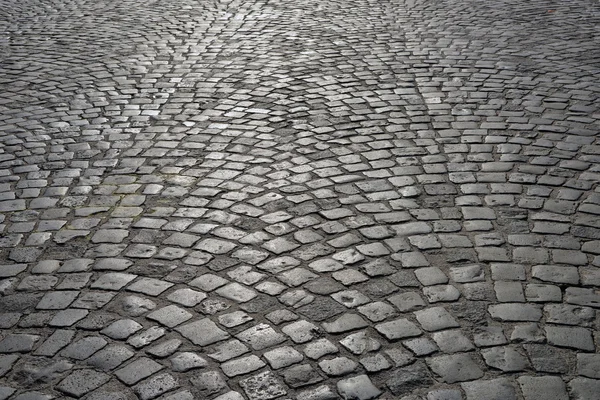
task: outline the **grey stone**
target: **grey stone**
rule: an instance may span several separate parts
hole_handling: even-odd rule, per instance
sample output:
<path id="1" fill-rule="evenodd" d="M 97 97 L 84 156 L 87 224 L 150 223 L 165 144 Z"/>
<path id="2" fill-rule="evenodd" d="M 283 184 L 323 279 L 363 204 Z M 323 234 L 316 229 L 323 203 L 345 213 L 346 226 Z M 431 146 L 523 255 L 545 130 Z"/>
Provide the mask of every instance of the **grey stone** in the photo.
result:
<path id="1" fill-rule="evenodd" d="M 214 398 L 213 400 L 245 400 L 243 396 L 239 393 L 234 391 L 231 391 L 224 394 Z"/>
<path id="2" fill-rule="evenodd" d="M 436 344 L 436 343 L 428 338 L 422 337 L 421 338 L 417 338 L 404 341 L 403 345 L 415 354 L 415 355 L 420 356 L 428 355 L 440 350 Z"/>
<path id="3" fill-rule="evenodd" d="M 296 388 L 314 384 L 322 381 L 323 379 L 315 369 L 311 365 L 307 364 L 300 365 L 296 365 L 286 369 L 282 372 L 282 376 L 286 384 L 294 388 Z"/>
<path id="4" fill-rule="evenodd" d="M 460 297 L 460 293 L 457 288 L 451 285 L 438 285 L 436 286 L 431 286 L 423 288 L 423 293 L 427 298 L 430 303 L 441 302 L 451 302 L 456 300 Z"/>
<path id="5" fill-rule="evenodd" d="M 514 384 L 506 378 L 499 378 L 490 380 L 470 382 L 461 383 L 461 386 L 465 392 L 468 400 L 517 400 L 517 393 Z"/>
<path id="6" fill-rule="evenodd" d="M 189 379 L 194 388 L 194 391 L 198 393 L 198 395 L 206 397 L 221 392 L 227 385 L 223 377 L 219 372 L 215 371 L 209 371 L 202 373 L 198 374 Z"/>
<path id="7" fill-rule="evenodd" d="M 295 343 L 304 343 L 309 341 L 316 337 L 319 333 L 319 328 L 315 325 L 307 321 L 301 320 L 302 321 L 297 321 L 287 325 L 282 328 L 282 332 L 289 336 Z"/>
<path id="8" fill-rule="evenodd" d="M 600 292 L 597 290 L 589 288 L 568 287 L 565 292 L 565 299 L 567 303 L 596 308 L 600 308 Z"/>
<path id="9" fill-rule="evenodd" d="M 257 295 L 255 291 L 244 286 L 234 282 L 220 288 L 216 290 L 216 293 L 225 298 L 241 303 L 249 301 L 256 297 Z"/>
<path id="10" fill-rule="evenodd" d="M 509 347 L 494 347 L 492 348 L 482 350 L 482 355 L 487 365 L 505 372 L 522 371 L 529 367 L 529 364 L 526 358 L 513 348 Z"/>
<path id="11" fill-rule="evenodd" d="M 392 296 L 386 299 L 391 303 L 401 312 L 407 312 L 415 310 L 422 308 L 427 305 L 418 292 L 413 292 L 409 291 L 409 292 L 400 293 Z"/>
<path id="12" fill-rule="evenodd" d="M 34 345 L 41 338 L 37 335 L 25 334 L 18 334 L 8 333 L 0 342 L 0 353 L 7 353 L 28 352 L 32 350 Z"/>
<path id="13" fill-rule="evenodd" d="M 141 293 L 152 296 L 157 296 L 174 285 L 171 283 L 162 281 L 157 279 L 149 278 L 142 278 L 135 281 L 135 282 L 128 286 L 127 290 Z"/>
<path id="14" fill-rule="evenodd" d="M 568 397 L 565 384 L 560 377 L 554 376 L 543 376 L 539 377 L 521 376 L 517 380 L 521 388 L 523 395 L 526 400 L 533 400 L 538 398 L 542 398 L 550 400 L 568 400 Z"/>
<path id="15" fill-rule="evenodd" d="M 77 297 L 80 293 L 77 291 L 57 291 L 51 292 L 45 294 L 35 308 L 43 310 L 59 310 L 67 308 Z"/>
<path id="16" fill-rule="evenodd" d="M 382 345 L 375 339 L 369 337 L 365 331 L 361 332 L 356 333 L 346 336 L 344 339 L 340 340 L 340 345 L 341 344 L 354 354 L 359 355 L 363 354 L 367 352 L 374 351 L 378 350 Z"/>
<path id="17" fill-rule="evenodd" d="M 586 351 L 595 351 L 595 346 L 592 334 L 588 329 L 577 327 L 547 326 L 545 328 L 548 343 L 550 344 L 562 347 L 566 347 L 578 349 Z"/>
<path id="18" fill-rule="evenodd" d="M 225 380 L 221 374 L 216 371 L 208 371 L 196 375 L 190 379 L 190 381 L 194 387 L 194 392 L 198 393 L 198 395 L 206 397 L 220 392 L 228 386 Z"/>
<path id="19" fill-rule="evenodd" d="M 217 325 L 208 318 L 206 318 L 180 326 L 174 329 L 177 331 L 183 336 L 197 345 L 204 346 L 229 338 L 229 334 L 217 327 Z"/>
<path id="20" fill-rule="evenodd" d="M 324 360 L 318 363 L 319 366 L 323 372 L 330 376 L 341 376 L 346 375 L 352 372 L 358 368 L 358 364 L 352 360 L 345 357 L 336 357 L 336 358 Z"/>
<path id="21" fill-rule="evenodd" d="M 532 284 L 528 284 L 526 287 L 525 294 L 528 301 L 533 302 L 560 302 L 562 299 L 562 293 L 560 287 L 553 285 Z"/>
<path id="22" fill-rule="evenodd" d="M 417 320 L 426 331 L 436 331 L 459 326 L 458 322 L 454 318 L 444 307 L 431 307 L 426 309 L 414 312 Z"/>
<path id="23" fill-rule="evenodd" d="M 579 284 L 579 275 L 576 267 L 549 265 L 536 265 L 532 267 L 532 276 L 543 281 L 556 283 L 569 284 Z"/>
<path id="24" fill-rule="evenodd" d="M 216 346 L 213 352 L 208 354 L 208 356 L 221 362 L 229 360 L 233 358 L 249 352 L 249 348 L 238 340 L 235 339 Z"/>
<path id="25" fill-rule="evenodd" d="M 67 394 L 78 398 L 91 391 L 101 386 L 109 380 L 110 376 L 101 372 L 85 369 L 80 369 L 73 372 L 59 383 L 57 387 L 58 390 Z"/>
<path id="26" fill-rule="evenodd" d="M 119 366 L 124 362 L 133 357 L 135 353 L 126 347 L 117 345 L 109 345 L 96 353 L 86 361 L 87 363 L 97 369 L 104 371 L 109 371 Z"/>
<path id="27" fill-rule="evenodd" d="M 300 392 L 297 395 L 297 400 L 333 400 L 338 399 L 338 394 L 333 391 L 330 387 L 324 385 L 315 388 Z"/>
<path id="28" fill-rule="evenodd" d="M 316 360 L 327 354 L 336 354 L 339 350 L 335 345 L 328 340 L 324 338 L 312 341 L 304 347 L 304 352 L 306 356 L 314 360 Z"/>
<path id="29" fill-rule="evenodd" d="M 521 282 L 507 281 L 498 281 L 494 283 L 494 287 L 496 298 L 499 302 L 525 302 L 525 297 L 522 286 Z"/>
<path id="30" fill-rule="evenodd" d="M 451 383 L 467 381 L 477 379 L 482 377 L 484 373 L 475 362 L 468 354 L 452 354 L 429 358 L 427 362 L 432 371 L 438 375 L 446 383 Z"/>
<path id="31" fill-rule="evenodd" d="M 589 378 L 600 379 L 600 354 L 590 354 L 578 353 L 577 356 L 577 370 L 580 376 L 581 375 Z"/>
<path id="32" fill-rule="evenodd" d="M 462 400 L 463 398 L 462 394 L 459 390 L 453 389 L 436 389 L 438 390 L 433 390 L 429 392 L 427 396 L 427 400 Z"/>
<path id="33" fill-rule="evenodd" d="M 264 353 L 263 355 L 269 364 L 273 369 L 279 369 L 303 361 L 303 355 L 291 347 L 289 346 L 284 346 L 269 351 Z"/>
<path id="34" fill-rule="evenodd" d="M 78 297 L 76 301 L 72 303 L 72 307 L 76 308 L 91 309 L 100 309 L 109 302 L 116 296 L 116 293 L 109 292 L 105 292 L 87 291 L 89 292 L 84 292 Z"/>
<path id="35" fill-rule="evenodd" d="M 370 380 L 367 375 L 358 375 L 358 376 L 340 380 L 337 384 L 338 391 L 343 399 L 350 399 L 365 400 L 377 398 L 382 393 Z"/>
<path id="36" fill-rule="evenodd" d="M 145 400 L 153 399 L 180 386 L 178 382 L 171 374 L 164 373 L 153 377 L 140 383 L 134 387 L 134 391 L 140 399 Z"/>
<path id="37" fill-rule="evenodd" d="M 0 377 L 4 376 L 6 373 L 10 371 L 14 363 L 19 359 L 19 355 L 15 354 L 12 354 L 8 355 L 0 355 Z"/>
<path id="38" fill-rule="evenodd" d="M 74 330 L 56 330 L 35 350 L 34 354 L 37 355 L 49 356 L 51 357 L 55 355 L 59 351 L 70 343 L 74 337 L 76 333 Z"/>
<path id="39" fill-rule="evenodd" d="M 248 314 L 242 311 L 236 311 L 231 313 L 220 315 L 218 318 L 220 324 L 228 328 L 234 327 L 245 323 L 254 320 Z"/>
<path id="40" fill-rule="evenodd" d="M 433 339 L 436 343 L 442 352 L 449 353 L 461 352 L 468 351 L 474 349 L 474 347 L 470 340 L 465 336 L 464 336 L 460 330 L 446 330 L 444 331 L 436 332 L 432 334 Z"/>
<path id="41" fill-rule="evenodd" d="M 126 339 L 133 334 L 141 329 L 142 329 L 142 325 L 130 319 L 122 319 L 112 323 L 101 331 L 101 333 L 113 339 L 118 339 L 122 340 Z"/>
<path id="42" fill-rule="evenodd" d="M 374 322 L 380 322 L 397 314 L 393 307 L 386 303 L 379 301 L 377 301 L 358 307 L 357 310 L 371 321 Z"/>
<path id="43" fill-rule="evenodd" d="M 221 366 L 222 371 L 230 378 L 236 376 L 245 374 L 259 369 L 267 365 L 255 355 L 252 355 L 247 357 L 231 360 L 224 363 Z"/>
<path id="44" fill-rule="evenodd" d="M 170 359 L 173 370 L 177 372 L 184 372 L 189 370 L 198 368 L 202 368 L 208 365 L 208 362 L 203 358 L 197 354 L 192 352 L 180 352 Z"/>
<path id="45" fill-rule="evenodd" d="M 250 400 L 268 400 L 277 398 L 287 393 L 285 389 L 271 371 L 267 371 L 240 381 L 240 385 Z"/>
<path id="46" fill-rule="evenodd" d="M 185 288 L 183 289 L 179 289 L 172 293 L 167 296 L 168 300 L 178 303 L 187 307 L 194 307 L 207 297 L 204 293 L 190 289 Z"/>
<path id="47" fill-rule="evenodd" d="M 574 379 L 569 382 L 570 395 L 573 400 L 584 400 L 591 399 L 595 398 L 600 391 L 600 380 L 595 379 L 591 379 L 578 377 Z"/>
<path id="48" fill-rule="evenodd" d="M 380 353 L 375 354 L 367 356 L 361 358 L 360 362 L 367 372 L 373 373 L 388 369 L 392 367 L 392 364 Z"/>
<path id="49" fill-rule="evenodd" d="M 331 322 L 323 323 L 322 325 L 324 330 L 329 333 L 341 333 L 349 331 L 366 327 L 369 324 L 362 318 L 356 314 L 345 314 Z"/>
<path id="50" fill-rule="evenodd" d="M 524 324 L 519 324 L 515 325 L 510 337 L 511 341 L 517 342 L 532 343 L 542 343 L 545 339 L 545 335 L 537 323 L 526 323 Z"/>
<path id="51" fill-rule="evenodd" d="M 422 331 L 413 323 L 406 319 L 398 319 L 393 321 L 383 323 L 375 326 L 376 330 L 389 340 L 394 340 L 417 336 L 421 335 Z"/>
<path id="52" fill-rule="evenodd" d="M 561 349 L 545 344 L 525 344 L 523 346 L 527 352 L 532 365 L 535 370 L 539 372 L 556 373 L 568 373 L 571 369 L 570 365 L 574 364 L 574 356 L 570 350 Z"/>
<path id="53" fill-rule="evenodd" d="M 128 296 L 123 299 L 121 303 L 121 307 L 125 313 L 131 316 L 139 316 L 144 314 L 149 311 L 153 310 L 157 306 L 153 301 L 136 296 Z"/>
<path id="54" fill-rule="evenodd" d="M 140 348 L 149 344 L 163 336 L 165 333 L 165 329 L 157 326 L 153 326 L 142 332 L 129 338 L 127 343 L 136 348 Z"/>
<path id="55" fill-rule="evenodd" d="M 266 324 L 259 324 L 240 333 L 236 337 L 240 340 L 250 345 L 253 349 L 258 350 L 264 349 L 278 344 L 285 341 L 285 336 L 275 331 L 273 328 Z"/>
<path id="56" fill-rule="evenodd" d="M 503 321 L 538 321 L 542 316 L 541 308 L 538 305 L 513 303 L 507 303 L 503 304 L 491 305 L 488 308 L 489 312 L 493 318 L 499 319 Z"/>
<path id="57" fill-rule="evenodd" d="M 124 287 L 130 282 L 137 277 L 137 275 L 122 273 L 115 272 L 111 273 L 107 273 L 100 276 L 96 281 L 92 283 L 90 287 L 95 289 L 110 290 L 118 290 Z"/>
<path id="58" fill-rule="evenodd" d="M 3 386 L 4 387 L 0 387 L 0 398 L 1 400 L 5 400 L 9 398 L 9 397 L 17 390 L 9 387 Z"/>
<path id="59" fill-rule="evenodd" d="M 389 379 L 386 380 L 386 385 L 395 396 L 400 396 L 411 392 L 417 389 L 427 387 L 433 384 L 433 380 L 430 373 L 424 363 L 421 361 L 413 363 L 414 364 L 392 370 L 389 375 Z"/>
<path id="60" fill-rule="evenodd" d="M 167 395 L 162 398 L 165 400 L 194 400 L 194 396 L 191 391 L 185 390 L 184 391 L 178 392 L 173 394 Z"/>
<path id="61" fill-rule="evenodd" d="M 144 357 L 137 360 L 114 372 L 118 379 L 128 385 L 132 385 L 148 377 L 164 368 L 162 365 L 148 358 Z"/>
<path id="62" fill-rule="evenodd" d="M 147 315 L 146 318 L 157 321 L 162 324 L 168 327 L 172 328 L 179 325 L 184 322 L 192 318 L 194 316 L 185 310 L 175 305 L 170 305 L 154 311 Z"/>
<path id="63" fill-rule="evenodd" d="M 50 400 L 54 398 L 52 395 L 50 395 L 35 391 L 29 391 L 31 392 L 26 392 L 18 395 L 13 398 L 13 399 L 18 400 Z"/>

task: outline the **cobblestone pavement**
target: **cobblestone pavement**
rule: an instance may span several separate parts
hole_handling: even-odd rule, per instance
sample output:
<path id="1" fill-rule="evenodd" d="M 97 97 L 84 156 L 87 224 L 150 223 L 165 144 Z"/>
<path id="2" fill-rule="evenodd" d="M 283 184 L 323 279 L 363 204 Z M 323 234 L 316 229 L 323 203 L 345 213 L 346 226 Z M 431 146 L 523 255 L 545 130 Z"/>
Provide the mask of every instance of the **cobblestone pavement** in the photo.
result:
<path id="1" fill-rule="evenodd" d="M 596 1 L 290 0 L 206 1 L 0 0 L 0 399 L 206 399 L 233 400 L 424 399 L 429 400 L 598 399 L 600 391 L 599 317 L 600 299 L 600 4 Z"/>

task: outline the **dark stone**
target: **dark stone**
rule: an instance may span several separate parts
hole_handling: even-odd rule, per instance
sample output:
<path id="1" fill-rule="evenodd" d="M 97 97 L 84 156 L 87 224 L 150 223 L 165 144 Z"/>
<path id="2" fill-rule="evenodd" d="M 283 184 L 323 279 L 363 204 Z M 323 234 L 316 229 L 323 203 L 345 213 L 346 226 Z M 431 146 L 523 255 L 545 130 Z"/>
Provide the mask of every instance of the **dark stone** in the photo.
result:
<path id="1" fill-rule="evenodd" d="M 241 309 L 249 313 L 259 313 L 268 312 L 274 310 L 280 307 L 281 305 L 276 298 L 266 295 L 260 295 L 255 298 L 247 302 L 240 305 Z"/>
<path id="2" fill-rule="evenodd" d="M 363 283 L 356 285 L 354 288 L 359 291 L 373 299 L 383 297 L 395 292 L 398 291 L 398 287 L 389 280 L 385 278 L 380 278 L 378 279 L 370 279 Z"/>
<path id="3" fill-rule="evenodd" d="M 528 354 L 534 369 L 539 372 L 554 373 L 567 374 L 571 370 L 570 365 L 574 364 L 575 356 L 573 352 L 565 349 L 561 349 L 545 344 L 524 344 L 523 346 Z"/>
<path id="4" fill-rule="evenodd" d="M 422 361 L 418 361 L 411 365 L 395 369 L 389 373 L 389 377 L 386 381 L 387 386 L 394 395 L 399 396 L 411 392 L 416 389 L 420 388 L 429 387 L 433 382 L 430 372 Z"/>
<path id="5" fill-rule="evenodd" d="M 0 309 L 4 312 L 26 312 L 31 311 L 38 303 L 45 293 L 17 293 L 15 294 L 8 295 L 0 298 Z"/>
<path id="6" fill-rule="evenodd" d="M 487 319 L 487 312 L 486 303 L 482 302 L 471 301 L 465 302 L 450 304 L 446 305 L 446 307 L 451 314 L 456 317 L 464 321 L 466 321 L 472 324 L 477 325 L 485 324 Z"/>
<path id="7" fill-rule="evenodd" d="M 334 300 L 328 297 L 318 297 L 311 303 L 298 309 L 297 311 L 309 319 L 319 322 L 339 314 L 347 310 L 346 308 Z"/>
<path id="8" fill-rule="evenodd" d="M 300 365 L 294 366 L 286 370 L 282 373 L 284 381 L 291 387 L 296 388 L 304 386 L 309 385 L 322 381 L 323 379 L 316 370 L 312 368 L 309 364 Z"/>
<path id="9" fill-rule="evenodd" d="M 313 293 L 322 295 L 326 295 L 343 290 L 346 287 L 334 280 L 328 277 L 321 277 L 323 278 L 316 279 L 304 285 L 305 289 Z"/>

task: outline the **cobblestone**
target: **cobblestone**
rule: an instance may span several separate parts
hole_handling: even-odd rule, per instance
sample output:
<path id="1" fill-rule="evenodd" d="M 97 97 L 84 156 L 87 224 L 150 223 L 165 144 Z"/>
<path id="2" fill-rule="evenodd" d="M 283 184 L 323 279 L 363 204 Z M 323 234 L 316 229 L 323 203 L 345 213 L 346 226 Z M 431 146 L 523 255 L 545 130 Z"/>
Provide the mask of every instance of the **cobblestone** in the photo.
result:
<path id="1" fill-rule="evenodd" d="M 600 275 L 600 202 L 598 68 L 597 46 L 598 6 L 586 0 L 550 5 L 540 0 L 496 2 L 350 1 L 340 3 L 237 0 L 146 4 L 142 2 L 92 3 L 75 0 L 62 4 L 6 0 L 0 20 L 0 382 L 0 398 L 181 399 L 241 400 L 278 399 L 472 399 L 595 398 L 600 380 L 596 363 Z"/>

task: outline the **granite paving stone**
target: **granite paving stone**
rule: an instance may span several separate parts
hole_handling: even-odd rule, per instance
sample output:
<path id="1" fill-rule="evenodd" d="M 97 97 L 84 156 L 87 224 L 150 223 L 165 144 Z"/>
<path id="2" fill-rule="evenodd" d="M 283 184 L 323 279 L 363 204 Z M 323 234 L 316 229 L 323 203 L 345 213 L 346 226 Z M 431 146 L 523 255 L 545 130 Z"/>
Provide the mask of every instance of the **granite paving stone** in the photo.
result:
<path id="1" fill-rule="evenodd" d="M 200 368 L 204 367 L 208 365 L 207 361 L 196 353 L 188 352 L 180 352 L 170 359 L 173 370 L 177 372 L 184 372 L 193 369 Z"/>
<path id="2" fill-rule="evenodd" d="M 115 374 L 120 380 L 129 385 L 134 384 L 147 377 L 164 368 L 162 365 L 149 358 L 144 357 L 136 360 L 122 368 L 115 371 Z"/>
<path id="3" fill-rule="evenodd" d="M 598 379 L 600 376 L 600 369 L 597 368 L 600 362 L 600 357 L 596 354 L 589 354 L 581 353 L 577 355 L 577 370 L 578 374 L 590 378 Z"/>
<path id="4" fill-rule="evenodd" d="M 516 371 L 524 371 L 529 365 L 527 358 L 520 353 L 514 348 L 510 347 L 493 347 L 482 350 L 482 355 L 487 365 L 491 367 L 499 369 L 505 372 Z"/>
<path id="5" fill-rule="evenodd" d="M 565 384 L 561 378 L 557 376 L 543 376 L 539 377 L 529 376 L 520 376 L 517 380 L 525 399 L 529 400 L 534 398 L 537 396 L 542 396 L 545 398 L 556 400 L 569 399 Z"/>
<path id="6" fill-rule="evenodd" d="M 101 386 L 109 380 L 110 376 L 104 373 L 86 369 L 80 369 L 72 373 L 58 384 L 57 389 L 62 392 L 80 399 L 85 394 Z"/>
<path id="7" fill-rule="evenodd" d="M 175 328 L 181 335 L 196 345 L 204 346 L 227 339 L 230 335 L 221 329 L 213 322 L 209 318 L 204 318 Z"/>
<path id="8" fill-rule="evenodd" d="M 134 386 L 134 391 L 140 399 L 147 400 L 153 399 L 180 386 L 176 378 L 166 372 L 155 376 Z"/>
<path id="9" fill-rule="evenodd" d="M 229 377 L 232 377 L 245 374 L 259 369 L 266 365 L 261 359 L 254 355 L 252 355 L 245 357 L 236 359 L 224 362 L 221 366 L 223 373 Z"/>
<path id="10" fill-rule="evenodd" d="M 208 371 L 196 375 L 189 379 L 193 386 L 193 390 L 199 394 L 203 396 L 209 396 L 221 392 L 227 385 L 223 376 L 219 372 L 215 371 Z"/>
<path id="11" fill-rule="evenodd" d="M 158 309 L 148 314 L 146 318 L 156 321 L 168 327 L 172 328 L 192 318 L 194 315 L 181 308 L 175 305 L 170 305 L 163 308 Z"/>
<path id="12" fill-rule="evenodd" d="M 99 332 L 113 339 L 123 340 L 126 339 L 133 334 L 142 329 L 142 325 L 130 319 L 122 319 L 112 323 Z"/>
<path id="13" fill-rule="evenodd" d="M 533 368 L 537 371 L 551 373 L 568 373 L 572 368 L 571 366 L 575 363 L 574 356 L 570 350 L 559 348 L 542 344 L 525 344 L 523 345 L 531 361 Z"/>
<path id="14" fill-rule="evenodd" d="M 453 355 L 447 355 L 432 357 L 428 362 L 429 366 L 435 374 L 439 375 L 443 382 L 450 383 L 475 380 L 482 377 L 484 374 L 470 354 L 455 354 Z"/>
<path id="15" fill-rule="evenodd" d="M 129 359 L 134 356 L 135 353 L 126 347 L 118 345 L 109 345 L 96 353 L 86 361 L 89 365 L 95 368 L 106 372 L 116 368 Z"/>
<path id="16" fill-rule="evenodd" d="M 462 383 L 461 386 L 465 392 L 468 400 L 474 399 L 489 400 L 497 400 L 504 399 L 508 400 L 517 399 L 517 392 L 514 384 L 510 380 L 503 378 L 499 378 L 497 379 Z"/>
<path id="17" fill-rule="evenodd" d="M 274 399 L 286 394 L 286 390 L 271 371 L 267 371 L 247 378 L 240 381 L 240 385 L 250 400 L 259 400 L 266 399 L 264 400 Z"/>
<path id="18" fill-rule="evenodd" d="M 326 374 L 332 376 L 339 376 L 346 375 L 352 372 L 357 369 L 358 363 L 352 360 L 345 357 L 337 357 L 335 358 L 322 360 L 318 364 L 321 370 Z"/>
<path id="19" fill-rule="evenodd" d="M 569 384 L 570 394 L 573 399 L 582 400 L 588 398 L 593 398 L 597 394 L 600 387 L 600 381 L 596 379 L 582 378 L 578 377 L 570 381 Z"/>
<path id="20" fill-rule="evenodd" d="M 343 399 L 356 399 L 365 400 L 377 398 L 382 393 L 370 380 L 367 375 L 357 375 L 359 376 L 341 380 L 337 384 L 337 389 Z"/>
<path id="21" fill-rule="evenodd" d="M 5 336 L 0 342 L 0 353 L 15 353 L 28 352 L 32 350 L 35 344 L 41 337 L 37 335 L 27 334 L 12 334 L 12 333 Z"/>

